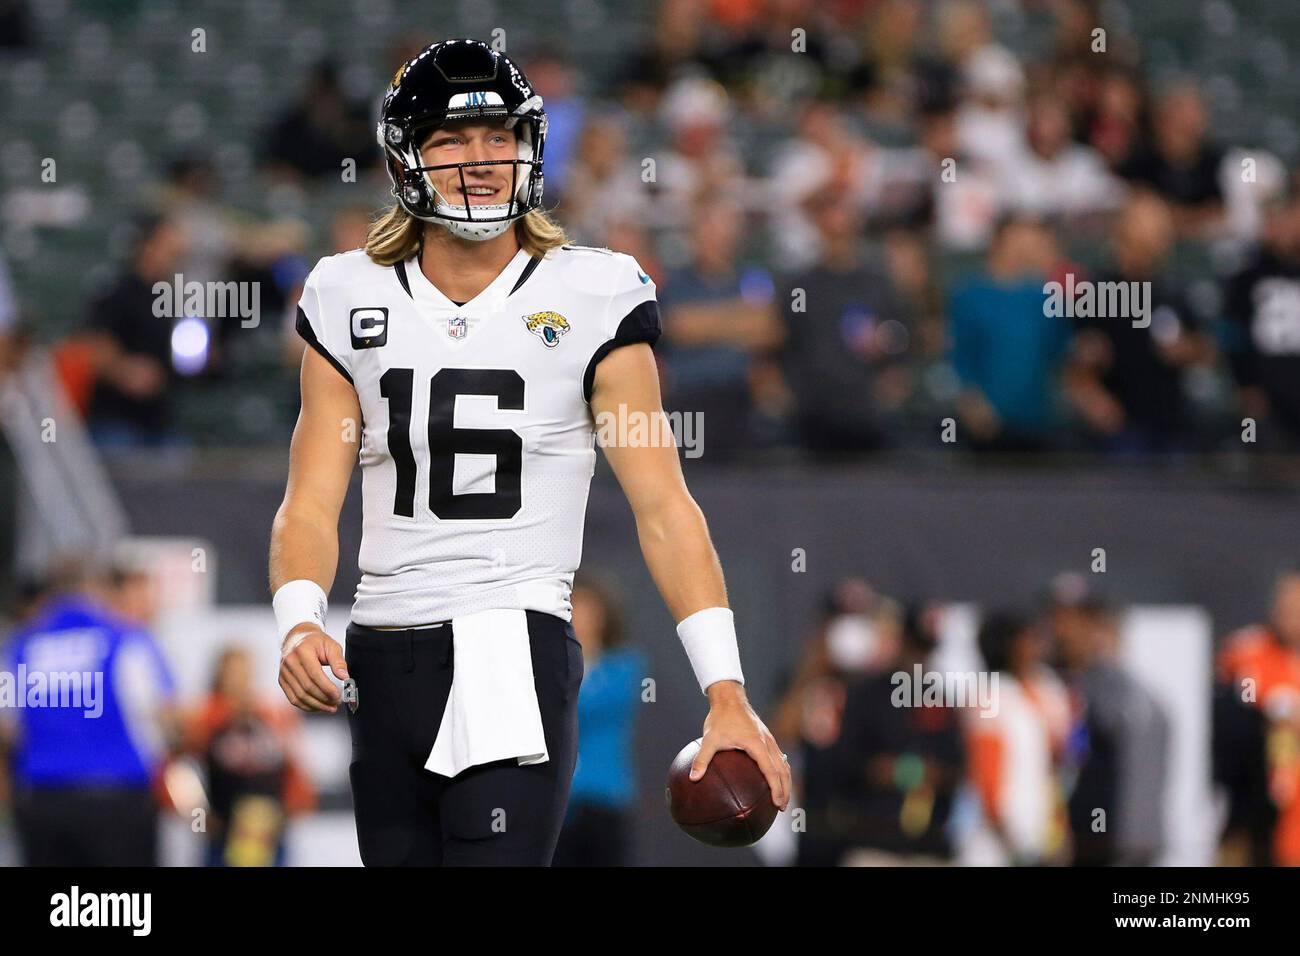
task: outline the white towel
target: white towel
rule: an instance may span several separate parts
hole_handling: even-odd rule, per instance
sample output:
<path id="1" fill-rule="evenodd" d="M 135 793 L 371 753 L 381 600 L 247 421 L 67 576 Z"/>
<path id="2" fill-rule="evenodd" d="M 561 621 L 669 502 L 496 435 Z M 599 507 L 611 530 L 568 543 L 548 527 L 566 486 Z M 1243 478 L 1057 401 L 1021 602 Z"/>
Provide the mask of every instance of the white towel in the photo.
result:
<path id="1" fill-rule="evenodd" d="M 451 778 L 472 766 L 515 757 L 521 766 L 549 760 L 534 680 L 526 613 L 522 610 L 489 610 L 452 618 L 453 662 L 452 688 L 425 769 Z"/>

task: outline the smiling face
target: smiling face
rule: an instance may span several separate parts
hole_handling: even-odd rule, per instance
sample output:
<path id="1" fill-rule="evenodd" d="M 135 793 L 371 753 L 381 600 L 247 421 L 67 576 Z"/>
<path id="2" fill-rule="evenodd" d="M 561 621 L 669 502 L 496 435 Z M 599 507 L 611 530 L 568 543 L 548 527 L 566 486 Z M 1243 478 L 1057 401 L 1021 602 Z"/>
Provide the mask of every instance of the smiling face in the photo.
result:
<path id="1" fill-rule="evenodd" d="M 420 150 L 423 165 L 442 166 L 449 164 L 515 160 L 520 157 L 515 130 L 505 129 L 503 122 L 480 120 L 452 121 L 428 135 Z M 527 167 L 501 163 L 497 165 L 465 167 L 462 187 L 461 170 L 455 167 L 430 171 L 426 174 L 441 200 L 453 206 L 503 205 L 509 202 L 512 183 L 518 188 L 519 183 L 526 181 Z"/>

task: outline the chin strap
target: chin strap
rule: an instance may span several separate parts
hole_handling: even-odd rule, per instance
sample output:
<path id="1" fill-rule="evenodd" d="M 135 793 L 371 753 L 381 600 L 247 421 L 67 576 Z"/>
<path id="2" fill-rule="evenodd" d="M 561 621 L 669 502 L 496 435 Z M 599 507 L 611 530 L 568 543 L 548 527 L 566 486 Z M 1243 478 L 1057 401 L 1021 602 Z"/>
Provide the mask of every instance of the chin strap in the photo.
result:
<path id="1" fill-rule="evenodd" d="M 456 236 L 475 241 L 482 241 L 502 235 L 518 218 L 492 222 L 479 222 L 455 218 L 453 215 L 466 214 L 466 207 L 439 203 L 436 208 L 443 218 L 433 220 L 440 223 Z M 510 208 L 509 204 L 473 207 L 487 215 L 504 215 Z"/>

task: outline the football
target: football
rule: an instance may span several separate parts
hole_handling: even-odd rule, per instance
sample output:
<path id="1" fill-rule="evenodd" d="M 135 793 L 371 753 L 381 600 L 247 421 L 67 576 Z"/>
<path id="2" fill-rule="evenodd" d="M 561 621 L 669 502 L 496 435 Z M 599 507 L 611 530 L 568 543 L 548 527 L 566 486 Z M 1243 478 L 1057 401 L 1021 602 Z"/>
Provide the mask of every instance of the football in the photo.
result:
<path id="1" fill-rule="evenodd" d="M 744 847 L 756 843 L 770 828 L 778 812 L 766 779 L 756 762 L 745 752 L 738 750 L 723 750 L 715 754 L 703 776 L 697 782 L 690 779 L 690 768 L 700 749 L 702 740 L 697 738 L 679 752 L 670 766 L 666 789 L 666 798 L 671 816 L 683 831 L 701 843 L 718 847 Z"/>

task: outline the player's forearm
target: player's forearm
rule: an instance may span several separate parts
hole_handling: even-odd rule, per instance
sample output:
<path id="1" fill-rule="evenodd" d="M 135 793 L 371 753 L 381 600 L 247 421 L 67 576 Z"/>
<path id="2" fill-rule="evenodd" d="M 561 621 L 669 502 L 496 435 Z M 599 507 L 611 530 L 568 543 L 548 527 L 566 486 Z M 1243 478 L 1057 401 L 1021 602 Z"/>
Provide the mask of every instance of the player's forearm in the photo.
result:
<path id="1" fill-rule="evenodd" d="M 722 570 L 709 536 L 706 522 L 700 509 L 689 495 L 675 496 L 636 515 L 639 541 L 646 564 L 675 621 L 679 621 L 704 608 L 725 607 L 727 603 Z"/>
<path id="2" fill-rule="evenodd" d="M 272 594 L 289 581 L 304 579 L 315 582 L 328 594 L 337 569 L 338 553 L 337 525 L 332 526 L 321 518 L 283 507 L 277 513 L 272 530 L 269 575 Z"/>

